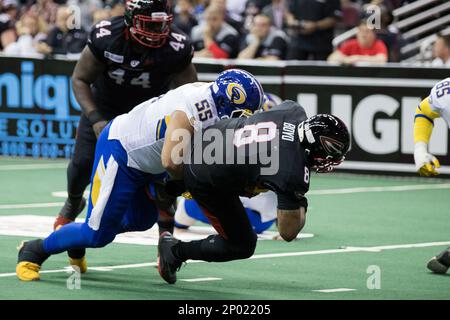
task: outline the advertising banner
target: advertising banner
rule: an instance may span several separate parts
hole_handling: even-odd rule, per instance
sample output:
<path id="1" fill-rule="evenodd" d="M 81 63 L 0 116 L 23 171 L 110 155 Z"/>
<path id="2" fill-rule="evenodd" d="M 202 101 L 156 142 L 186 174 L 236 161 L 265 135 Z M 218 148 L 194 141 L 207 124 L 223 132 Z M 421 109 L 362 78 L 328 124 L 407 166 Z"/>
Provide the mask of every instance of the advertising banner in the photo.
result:
<path id="1" fill-rule="evenodd" d="M 415 109 L 422 99 L 426 97 L 436 82 L 450 76 L 450 69 L 415 68 L 392 65 L 381 67 L 360 67 L 332 66 L 321 63 L 295 63 L 277 62 L 273 63 L 247 62 L 229 60 L 215 61 L 197 59 L 195 63 L 201 81 L 213 81 L 222 70 L 233 67 L 242 68 L 254 74 L 262 83 L 265 91 L 278 98 L 298 101 L 310 116 L 317 113 L 332 113 L 341 118 L 348 126 L 352 135 L 352 146 L 343 168 L 355 170 L 393 172 L 414 172 L 413 157 L 413 126 Z M 5 58 L 0 58 L 0 155 L 52 158 L 70 158 L 73 147 L 77 124 L 81 110 L 73 95 L 70 77 L 76 61 Z M 437 119 L 429 149 L 442 161 L 441 173 L 450 175 L 450 163 L 448 129 L 442 119 Z"/>

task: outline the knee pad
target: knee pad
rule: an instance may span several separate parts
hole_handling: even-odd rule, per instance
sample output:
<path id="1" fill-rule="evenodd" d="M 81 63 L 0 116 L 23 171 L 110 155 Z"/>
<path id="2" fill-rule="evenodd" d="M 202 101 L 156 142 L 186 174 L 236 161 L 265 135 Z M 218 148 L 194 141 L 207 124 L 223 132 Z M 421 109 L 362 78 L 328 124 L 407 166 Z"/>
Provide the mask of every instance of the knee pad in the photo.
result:
<path id="1" fill-rule="evenodd" d="M 229 247 L 231 250 L 235 259 L 246 259 L 252 256 L 253 255 L 256 248 L 257 238 L 256 234 L 253 233 L 253 236 L 247 241 L 242 241 L 241 243 L 237 244 L 229 244 Z"/>

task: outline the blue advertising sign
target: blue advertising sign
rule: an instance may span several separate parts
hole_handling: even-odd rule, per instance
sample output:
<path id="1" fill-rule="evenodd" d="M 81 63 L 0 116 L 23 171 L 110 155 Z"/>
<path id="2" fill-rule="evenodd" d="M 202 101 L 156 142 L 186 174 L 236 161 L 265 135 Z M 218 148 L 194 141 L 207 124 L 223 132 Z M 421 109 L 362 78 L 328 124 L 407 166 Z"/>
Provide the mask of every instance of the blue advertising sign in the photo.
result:
<path id="1" fill-rule="evenodd" d="M 70 76 L 74 66 L 74 62 L 51 60 L 28 60 L 13 58 L 2 58 L 0 62 L 0 113 L 0 155 L 11 156 L 25 156 L 51 158 L 69 158 L 74 144 L 74 139 L 81 109 L 73 94 Z"/>

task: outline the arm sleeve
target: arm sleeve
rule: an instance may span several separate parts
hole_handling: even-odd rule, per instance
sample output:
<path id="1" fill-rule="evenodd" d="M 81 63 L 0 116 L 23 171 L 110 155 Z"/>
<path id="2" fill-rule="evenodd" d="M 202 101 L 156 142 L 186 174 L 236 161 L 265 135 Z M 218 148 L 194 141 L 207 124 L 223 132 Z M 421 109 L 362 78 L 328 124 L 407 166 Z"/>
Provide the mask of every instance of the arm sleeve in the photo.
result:
<path id="1" fill-rule="evenodd" d="M 307 198 L 296 193 L 277 193 L 277 198 L 278 204 L 277 208 L 281 210 L 295 210 L 301 208 L 299 207 L 304 207 L 306 211 L 307 210 L 308 204 Z"/>
<path id="2" fill-rule="evenodd" d="M 325 17 L 323 18 L 330 17 L 339 18 L 342 16 L 341 5 L 340 0 L 327 0 L 326 2 L 325 13 Z"/>
<path id="3" fill-rule="evenodd" d="M 249 40 L 248 42 L 248 37 L 249 36 L 245 37 L 243 41 L 240 43 L 239 48 L 239 52 L 240 52 L 246 49 L 250 44 Z"/>
<path id="4" fill-rule="evenodd" d="M 218 45 L 221 49 L 222 50 L 227 53 L 228 57 L 226 58 L 235 58 L 238 52 L 239 46 L 239 41 L 237 37 L 237 36 L 230 34 L 225 37 Z"/>
<path id="5" fill-rule="evenodd" d="M 434 119 L 438 118 L 440 115 L 436 112 L 431 109 L 429 102 L 429 98 L 425 98 L 416 109 L 414 125 L 414 144 L 420 141 L 424 142 L 428 144 L 431 136 L 434 125 Z"/>
<path id="6" fill-rule="evenodd" d="M 102 45 L 103 43 L 100 38 L 97 37 L 98 30 L 99 29 L 94 26 L 90 32 L 90 33 L 87 40 L 87 44 L 89 48 L 95 57 L 96 58 L 100 61 L 105 61 L 104 52 L 103 46 Z"/>
<path id="7" fill-rule="evenodd" d="M 194 52 L 194 48 L 190 40 L 184 42 L 185 46 L 182 52 L 180 52 L 177 56 L 177 60 L 173 64 L 173 68 L 174 72 L 179 72 L 185 70 L 185 68 L 189 66 L 192 62 Z"/>
<path id="8" fill-rule="evenodd" d="M 285 60 L 287 49 L 287 44 L 283 38 L 281 37 L 276 37 L 272 43 L 268 51 L 269 55 L 274 56 L 276 56 L 283 60 L 284 58 Z"/>

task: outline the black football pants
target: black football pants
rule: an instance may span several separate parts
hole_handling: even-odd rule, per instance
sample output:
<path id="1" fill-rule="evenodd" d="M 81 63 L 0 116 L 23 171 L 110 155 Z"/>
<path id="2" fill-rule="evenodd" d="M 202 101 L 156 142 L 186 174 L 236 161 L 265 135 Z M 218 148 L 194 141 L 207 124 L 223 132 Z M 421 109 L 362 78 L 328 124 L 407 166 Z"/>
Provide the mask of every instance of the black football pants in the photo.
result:
<path id="1" fill-rule="evenodd" d="M 188 259 L 198 260 L 202 260 L 210 262 L 222 262 L 240 259 L 245 259 L 252 256 L 256 247 L 257 237 L 248 218 L 244 207 L 237 194 L 231 194 L 209 188 L 188 188 L 191 194 L 198 203 L 209 220 L 219 234 L 210 236 L 202 240 L 187 242 L 179 242 L 174 250 L 175 255 L 184 261 Z"/>
<path id="2" fill-rule="evenodd" d="M 82 114 L 78 125 L 74 150 L 72 157 L 67 170 L 67 184 L 69 198 L 80 198 L 90 182 L 90 178 L 95 155 L 95 148 L 97 140 L 92 127 L 86 116 Z"/>

